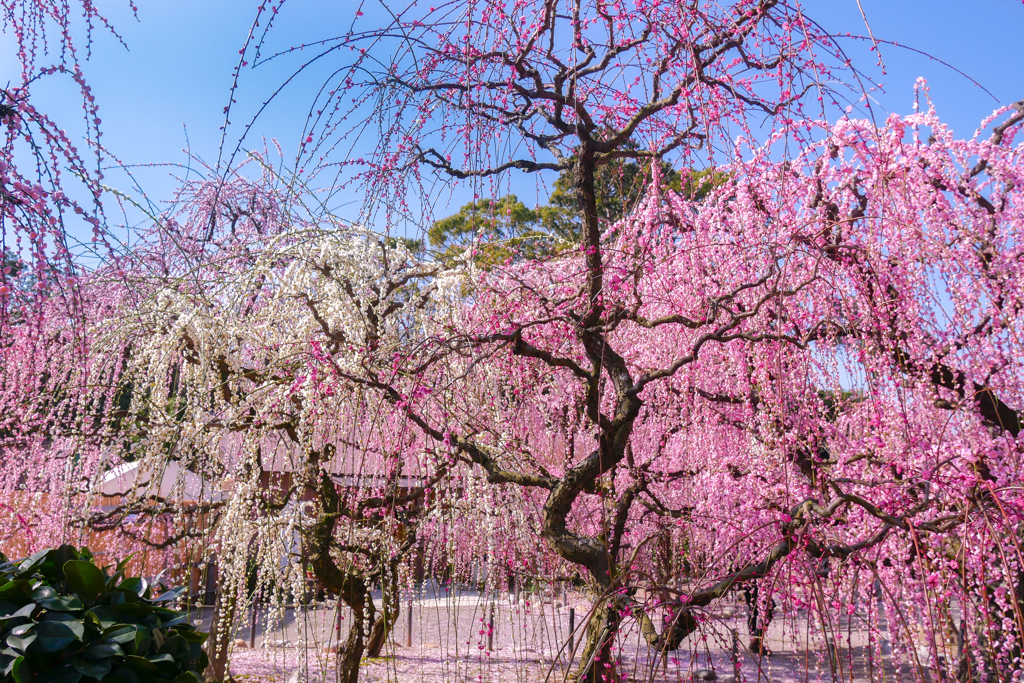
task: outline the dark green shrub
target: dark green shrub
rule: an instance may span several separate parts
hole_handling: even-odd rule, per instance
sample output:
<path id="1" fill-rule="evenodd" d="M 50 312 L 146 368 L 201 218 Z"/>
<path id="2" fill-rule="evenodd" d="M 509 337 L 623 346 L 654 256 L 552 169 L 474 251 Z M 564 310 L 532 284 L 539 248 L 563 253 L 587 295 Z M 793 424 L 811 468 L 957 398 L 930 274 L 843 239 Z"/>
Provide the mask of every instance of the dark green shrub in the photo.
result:
<path id="1" fill-rule="evenodd" d="M 172 681 L 176 683 L 199 683 L 208 658 L 201 647 L 207 636 L 188 623 L 188 614 L 168 608 L 184 589 L 168 590 L 153 598 L 152 589 L 144 578 L 125 578 L 125 559 L 109 572 L 94 565 L 91 553 L 66 545 L 11 562 L 0 553 L 0 648 L 0 683 L 72 683 L 95 681 L 106 683 L 147 683 L 151 681 Z"/>

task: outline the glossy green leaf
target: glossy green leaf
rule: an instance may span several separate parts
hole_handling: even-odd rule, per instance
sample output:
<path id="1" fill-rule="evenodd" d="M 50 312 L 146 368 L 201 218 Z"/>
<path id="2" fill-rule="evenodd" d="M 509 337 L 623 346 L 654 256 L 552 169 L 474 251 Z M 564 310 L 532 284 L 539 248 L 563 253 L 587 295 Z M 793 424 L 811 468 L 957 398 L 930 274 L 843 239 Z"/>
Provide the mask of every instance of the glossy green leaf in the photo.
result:
<path id="1" fill-rule="evenodd" d="M 96 600 L 103 592 L 105 588 L 105 578 L 100 569 L 90 562 L 82 560 L 71 560 L 64 565 L 64 573 L 72 589 L 86 602 L 90 603 Z"/>
<path id="2" fill-rule="evenodd" d="M 0 620 L 5 620 L 23 617 L 30 617 L 37 605 L 30 602 L 13 612 L 8 614 L 0 615 Z"/>
<path id="3" fill-rule="evenodd" d="M 99 621 L 100 626 L 105 630 L 121 622 L 111 606 L 101 605 L 90 609 L 84 614 L 90 615 Z"/>
<path id="4" fill-rule="evenodd" d="M 134 642 L 137 628 L 135 626 L 123 624 L 115 624 L 105 629 L 103 633 L 103 638 L 111 642 L 119 643 Z"/>
<path id="5" fill-rule="evenodd" d="M 131 591 L 140 596 L 144 595 L 148 587 L 147 581 L 141 577 L 133 577 L 123 581 L 116 587 L 120 590 Z"/>
<path id="6" fill-rule="evenodd" d="M 31 644 L 37 639 L 37 633 L 33 632 L 30 632 L 23 636 L 9 635 L 6 639 L 6 645 L 10 648 L 20 653 L 26 652 Z"/>
<path id="7" fill-rule="evenodd" d="M 52 553 L 54 549 L 44 549 L 22 560 L 18 565 L 19 572 L 26 572 L 34 570 L 42 564 L 48 554 Z"/>
<path id="8" fill-rule="evenodd" d="M 83 630 L 81 624 L 73 622 L 71 623 L 51 621 L 52 622 L 42 622 L 36 625 L 35 632 L 38 637 L 32 645 L 32 650 L 40 652 L 56 652 L 67 647 L 72 643 L 80 640 Z"/>
<path id="9" fill-rule="evenodd" d="M 68 561 L 77 561 L 85 559 L 72 545 L 62 545 L 46 555 L 43 565 L 40 568 L 43 574 L 50 580 L 57 581 L 63 578 L 64 574 L 63 568 Z"/>
<path id="10" fill-rule="evenodd" d="M 50 586 L 42 585 L 30 592 L 31 599 L 38 601 L 53 598 L 57 596 L 57 591 Z"/>
<path id="11" fill-rule="evenodd" d="M 139 673 L 155 673 L 158 671 L 158 667 L 147 659 L 143 657 L 130 655 L 125 655 L 125 665 Z"/>
<path id="12" fill-rule="evenodd" d="M 19 605 L 24 604 L 25 601 L 29 600 L 32 587 L 32 583 L 24 579 L 17 579 L 6 584 L 0 588 L 0 599 L 15 601 Z"/>
<path id="13" fill-rule="evenodd" d="M 84 637 L 85 628 L 81 620 L 77 619 L 72 615 L 64 613 L 48 613 L 43 615 L 43 619 L 37 624 L 36 631 L 49 624 L 58 624 L 65 628 L 70 629 L 79 640 Z"/>
<path id="14" fill-rule="evenodd" d="M 110 642 L 105 642 L 93 645 L 83 651 L 82 656 L 88 659 L 96 660 L 122 656 L 125 654 L 121 647 L 116 643 Z"/>
<path id="15" fill-rule="evenodd" d="M 110 673 L 112 666 L 108 659 L 78 659 L 72 662 L 73 667 L 84 676 L 98 680 Z"/>
<path id="16" fill-rule="evenodd" d="M 11 673 L 14 683 L 34 683 L 34 677 L 32 669 L 24 656 L 16 658 L 13 664 Z"/>
<path id="17" fill-rule="evenodd" d="M 187 641 L 202 644 L 208 639 L 209 634 L 204 632 L 192 631 L 178 631 L 178 634 Z"/>
<path id="18" fill-rule="evenodd" d="M 188 614 L 178 614 L 169 619 L 162 617 L 161 620 L 161 628 L 169 628 L 189 623 L 188 622 Z"/>
<path id="19" fill-rule="evenodd" d="M 179 635 L 175 633 L 162 642 L 158 648 L 158 653 L 167 653 L 173 655 L 177 655 L 182 652 L 188 652 L 189 649 L 187 641 Z"/>
<path id="20" fill-rule="evenodd" d="M 180 587 L 165 592 L 150 601 L 156 603 L 168 602 L 176 599 L 185 593 L 186 589 L 184 587 Z"/>
<path id="21" fill-rule="evenodd" d="M 134 643 L 136 653 L 142 655 L 148 652 L 152 639 L 149 634 L 149 630 L 141 628 L 136 631 Z"/>
<path id="22" fill-rule="evenodd" d="M 63 612 L 76 612 L 84 609 L 85 605 L 79 597 L 71 595 L 63 595 L 49 599 L 40 601 L 39 605 L 45 609 L 52 611 Z"/>
<path id="23" fill-rule="evenodd" d="M 137 620 L 153 613 L 154 609 L 152 606 L 142 603 L 125 603 L 113 606 L 113 612 L 126 620 Z"/>
<path id="24" fill-rule="evenodd" d="M 146 658 L 155 665 L 161 668 L 171 667 L 172 669 L 177 666 L 174 657 L 168 653 L 160 653 Z"/>

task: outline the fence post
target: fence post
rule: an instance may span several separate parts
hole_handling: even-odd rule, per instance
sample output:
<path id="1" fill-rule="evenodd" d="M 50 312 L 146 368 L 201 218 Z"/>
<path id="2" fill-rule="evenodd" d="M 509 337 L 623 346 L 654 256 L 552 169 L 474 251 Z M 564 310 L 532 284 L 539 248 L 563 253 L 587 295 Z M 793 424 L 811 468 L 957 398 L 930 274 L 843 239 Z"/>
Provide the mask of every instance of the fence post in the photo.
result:
<path id="1" fill-rule="evenodd" d="M 494 618 L 494 604 L 492 603 L 490 607 L 489 617 L 488 624 L 488 634 L 487 651 L 493 651 Z"/>
<path id="2" fill-rule="evenodd" d="M 257 617 L 257 610 L 255 597 L 254 596 L 251 607 L 250 628 L 250 650 L 255 648 Z"/>
<path id="3" fill-rule="evenodd" d="M 407 622 L 406 637 L 406 648 L 412 648 L 412 637 L 413 615 L 412 616 L 413 602 L 411 597 L 407 605 L 407 617 L 406 624 Z"/>
<path id="4" fill-rule="evenodd" d="M 571 658 L 574 647 L 575 614 L 575 608 L 569 607 L 569 636 L 568 645 L 569 655 Z"/>
<path id="5" fill-rule="evenodd" d="M 837 672 L 839 668 L 840 660 L 839 651 L 834 639 L 830 636 L 826 634 L 826 644 L 828 652 L 830 668 L 833 679 L 837 676 Z"/>
<path id="6" fill-rule="evenodd" d="M 739 656 L 739 639 L 737 630 L 733 627 L 731 630 L 731 640 L 730 657 L 732 661 L 734 675 L 736 683 L 741 682 L 741 666 Z"/>
<path id="7" fill-rule="evenodd" d="M 218 570 L 216 562 L 209 560 L 206 565 L 205 580 L 205 587 L 203 599 L 203 605 L 208 606 L 212 606 L 216 604 L 216 600 L 218 577 Z"/>
<path id="8" fill-rule="evenodd" d="M 336 642 L 339 652 L 341 648 L 342 638 L 342 622 L 343 618 L 342 613 L 342 608 L 343 602 L 341 597 L 339 595 L 337 602 L 335 624 L 336 638 Z"/>

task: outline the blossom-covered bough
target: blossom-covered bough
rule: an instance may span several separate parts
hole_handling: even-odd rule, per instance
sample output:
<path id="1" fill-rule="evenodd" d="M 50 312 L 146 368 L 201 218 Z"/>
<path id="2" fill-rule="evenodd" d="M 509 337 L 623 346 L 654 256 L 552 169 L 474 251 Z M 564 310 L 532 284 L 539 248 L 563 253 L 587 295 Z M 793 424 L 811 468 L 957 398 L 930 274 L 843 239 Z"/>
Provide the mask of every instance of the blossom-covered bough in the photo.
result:
<path id="1" fill-rule="evenodd" d="M 225 674 L 225 658 L 237 615 L 258 597 L 280 604 L 305 593 L 306 566 L 327 590 L 351 608 L 352 617 L 339 661 L 342 680 L 356 681 L 362 656 L 379 656 L 399 612 L 400 590 L 408 585 L 414 550 L 422 552 L 421 527 L 449 502 L 445 494 L 432 492 L 453 464 L 445 449 L 424 440 L 393 407 L 346 377 L 389 375 L 400 386 L 405 345 L 416 343 L 421 319 L 446 277 L 435 264 L 418 262 L 403 244 L 324 216 L 311 223 L 303 206 L 267 169 L 256 181 L 235 174 L 229 181 L 198 181 L 182 189 L 177 211 L 162 217 L 150 236 L 135 249 L 135 264 L 121 263 L 137 294 L 100 321 L 93 353 L 111 362 L 109 377 L 129 396 L 109 435 L 125 447 L 118 457 L 162 473 L 172 462 L 212 483 L 224 500 L 214 505 L 217 519 L 204 525 L 219 566 L 219 592 L 211 655 L 214 678 Z M 383 607 L 377 608 L 371 598 L 374 587 L 383 588 Z M 181 514 L 183 534 L 196 528 Z"/>
<path id="2" fill-rule="evenodd" d="M 12 59 L 20 68 L 15 81 L 0 88 L 0 126 L 4 135 L 0 153 L 0 247 L 4 262 L 0 278 L 0 325 L 16 324 L 40 309 L 45 298 L 62 295 L 73 309 L 78 269 L 73 251 L 76 243 L 86 242 L 91 250 L 100 245 L 105 250 L 90 255 L 104 257 L 111 246 L 102 211 L 103 152 L 98 107 L 83 73 L 83 63 L 91 53 L 94 28 L 102 25 L 120 42 L 118 35 L 92 2 L 71 3 L 46 0 L 7 0 L 0 4 L 0 28 L 15 48 Z M 85 144 L 92 149 L 83 154 L 76 142 L 50 114 L 33 106 L 32 92 L 42 79 L 55 80 L 63 75 L 70 79 L 82 102 Z M 77 37 L 73 11 L 80 10 L 86 35 Z"/>

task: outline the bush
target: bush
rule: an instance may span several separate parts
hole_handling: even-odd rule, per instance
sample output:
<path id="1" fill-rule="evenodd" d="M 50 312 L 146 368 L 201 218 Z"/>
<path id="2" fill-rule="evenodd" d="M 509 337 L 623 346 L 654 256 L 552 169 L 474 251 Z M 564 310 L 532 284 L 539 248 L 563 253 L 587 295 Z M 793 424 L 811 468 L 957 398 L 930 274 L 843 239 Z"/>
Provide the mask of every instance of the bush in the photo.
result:
<path id="1" fill-rule="evenodd" d="M 208 658 L 201 647 L 207 636 L 188 623 L 188 614 L 168 608 L 184 589 L 168 590 L 153 598 L 153 588 L 141 577 L 125 578 L 126 559 L 118 564 L 108 576 L 109 567 L 100 569 L 93 563 L 91 553 L 67 545 L 45 550 L 13 563 L 0 554 L 0 647 L 1 683 L 75 683 L 95 680 L 104 683 L 147 683 L 151 681 L 172 681 L 176 683 L 199 683 Z"/>

